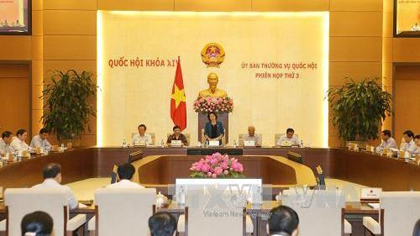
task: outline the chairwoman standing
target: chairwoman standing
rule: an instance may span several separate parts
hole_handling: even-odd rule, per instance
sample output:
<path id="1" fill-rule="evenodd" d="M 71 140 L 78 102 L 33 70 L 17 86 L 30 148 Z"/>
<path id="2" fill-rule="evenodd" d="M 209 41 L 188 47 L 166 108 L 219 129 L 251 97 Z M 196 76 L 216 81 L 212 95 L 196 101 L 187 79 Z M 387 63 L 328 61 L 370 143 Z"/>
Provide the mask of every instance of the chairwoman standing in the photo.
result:
<path id="1" fill-rule="evenodd" d="M 222 144 L 222 139 L 224 135 L 224 131 L 223 124 L 219 121 L 217 121 L 217 114 L 213 112 L 212 112 L 208 114 L 208 120 L 209 120 L 205 125 L 204 136 L 206 141 L 219 141 L 219 144 Z"/>

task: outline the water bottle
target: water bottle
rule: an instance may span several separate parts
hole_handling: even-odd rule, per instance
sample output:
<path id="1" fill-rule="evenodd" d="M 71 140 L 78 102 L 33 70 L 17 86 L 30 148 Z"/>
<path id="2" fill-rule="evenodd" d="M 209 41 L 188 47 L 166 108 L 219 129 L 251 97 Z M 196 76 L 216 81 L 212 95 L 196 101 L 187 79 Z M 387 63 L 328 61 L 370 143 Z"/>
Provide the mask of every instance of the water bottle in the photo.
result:
<path id="1" fill-rule="evenodd" d="M 234 140 L 233 145 L 234 148 L 238 147 L 237 146 L 236 140 Z"/>
<path id="2" fill-rule="evenodd" d="M 304 147 L 303 140 L 302 138 L 300 142 L 300 147 L 303 148 Z"/>
<path id="3" fill-rule="evenodd" d="M 7 152 L 6 153 L 3 160 L 6 165 L 9 159 L 10 155 L 10 154 L 11 153 Z"/>
<path id="4" fill-rule="evenodd" d="M 17 160 L 18 155 L 18 151 L 15 151 L 13 154 L 13 162 L 16 162 Z"/>
<path id="5" fill-rule="evenodd" d="M 122 146 L 122 147 L 126 148 L 124 147 L 127 147 L 127 144 L 126 139 L 123 139 Z"/>
<path id="6" fill-rule="evenodd" d="M 165 140 L 161 139 L 161 147 L 164 147 L 164 141 Z"/>
<path id="7" fill-rule="evenodd" d="M 186 201 L 185 198 L 186 200 L 186 195 L 185 191 L 184 186 L 180 186 L 180 190 L 179 197 L 178 201 L 180 205 L 185 205 Z"/>

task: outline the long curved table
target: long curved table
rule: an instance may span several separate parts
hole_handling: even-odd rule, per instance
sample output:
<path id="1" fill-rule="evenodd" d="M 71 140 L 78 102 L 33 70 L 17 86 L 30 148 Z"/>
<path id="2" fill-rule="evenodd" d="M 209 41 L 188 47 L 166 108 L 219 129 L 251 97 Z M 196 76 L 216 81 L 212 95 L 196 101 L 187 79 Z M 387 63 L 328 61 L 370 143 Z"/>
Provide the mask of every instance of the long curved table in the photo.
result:
<path id="1" fill-rule="evenodd" d="M 342 149 L 316 148 L 274 148 L 270 147 L 254 148 L 198 148 L 194 147 L 188 148 L 173 148 L 151 147 L 143 148 L 137 147 L 133 148 L 111 147 L 90 147 L 86 148 L 80 148 L 62 153 L 52 153 L 46 156 L 38 156 L 15 163 L 10 163 L 0 168 L 0 184 L 3 188 L 20 187 L 28 187 L 42 182 L 42 169 L 47 163 L 54 162 L 61 164 L 64 184 L 89 178 L 102 177 L 107 177 L 111 175 L 113 165 L 129 161 L 129 154 L 136 151 L 140 151 L 139 160 L 152 156 L 170 156 L 177 155 L 182 156 L 191 162 L 198 157 L 192 155 L 202 155 L 217 151 L 227 153 L 238 158 L 242 161 L 258 161 L 252 160 L 252 156 L 269 156 L 286 157 L 289 151 L 301 154 L 303 163 L 315 173 L 316 165 L 321 165 L 324 171 L 325 177 L 334 178 L 372 187 L 380 187 L 385 191 L 397 191 L 420 190 L 420 166 L 414 162 L 401 159 L 389 158 L 362 152 L 355 152 Z M 345 210 L 345 216 L 353 226 L 353 235 L 363 235 L 361 217 L 367 215 L 377 218 L 377 211 L 371 209 L 365 205 L 358 203 L 348 203 Z M 284 175 L 274 175 L 269 175 L 267 182 L 278 183 L 284 181 L 292 183 L 291 179 L 283 179 Z M 281 170 L 271 166 L 256 170 L 255 175 L 260 171 L 267 171 L 272 172 Z M 93 214 L 93 209 L 80 209 L 77 213 Z M 5 213 L 0 208 L 0 215 Z"/>
<path id="2" fill-rule="evenodd" d="M 103 147 L 92 147 L 88 148 L 81 148 L 61 153 L 52 153 L 47 156 L 36 156 L 30 159 L 26 159 L 20 162 L 7 164 L 0 168 L 0 186 L 6 188 L 31 186 L 42 181 L 42 169 L 45 164 L 55 162 L 62 165 L 63 179 L 64 184 L 89 178 L 102 177 L 107 177 L 111 175 L 113 165 L 128 162 L 129 154 L 135 151 L 141 151 L 140 158 L 155 155 L 179 155 L 186 156 L 192 149 L 197 156 L 196 150 L 204 152 L 218 151 L 232 153 L 241 153 L 245 156 L 287 156 L 287 152 L 292 151 L 302 155 L 303 164 L 315 171 L 316 165 L 321 165 L 326 177 L 339 179 L 371 187 L 380 187 L 385 191 L 397 191 L 420 190 L 420 166 L 413 162 L 407 162 L 402 159 L 388 158 L 368 153 L 348 151 L 343 149 L 315 148 L 223 148 L 214 149 L 206 148 L 201 149 L 195 148 L 161 148 L 157 147 L 139 148 Z M 232 155 L 241 159 L 242 155 Z"/>

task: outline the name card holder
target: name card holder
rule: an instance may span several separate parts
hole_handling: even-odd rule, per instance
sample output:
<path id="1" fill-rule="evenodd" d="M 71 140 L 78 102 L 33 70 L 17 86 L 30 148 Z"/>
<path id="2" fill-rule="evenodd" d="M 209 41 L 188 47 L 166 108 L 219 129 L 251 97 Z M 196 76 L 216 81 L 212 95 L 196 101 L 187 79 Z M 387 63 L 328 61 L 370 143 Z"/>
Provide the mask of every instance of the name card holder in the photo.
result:
<path id="1" fill-rule="evenodd" d="M 139 142 L 135 142 L 134 146 L 139 147 L 145 147 L 146 145 L 147 144 L 143 141 L 137 141 Z"/>
<path id="2" fill-rule="evenodd" d="M 282 147 L 291 147 L 292 146 L 292 142 L 290 141 L 282 141 L 281 144 Z"/>
<path id="3" fill-rule="evenodd" d="M 247 147 L 255 147 L 255 141 L 244 141 L 244 146 Z"/>
<path id="4" fill-rule="evenodd" d="M 219 141 L 216 141 L 213 140 L 209 141 L 209 147 L 213 147 L 220 146 L 220 145 Z"/>
<path id="5" fill-rule="evenodd" d="M 382 188 L 361 188 L 360 202 L 365 203 L 379 203 L 381 192 L 382 194 Z"/>
<path id="6" fill-rule="evenodd" d="M 180 140 L 171 140 L 170 146 L 173 147 L 182 147 L 182 141 Z"/>

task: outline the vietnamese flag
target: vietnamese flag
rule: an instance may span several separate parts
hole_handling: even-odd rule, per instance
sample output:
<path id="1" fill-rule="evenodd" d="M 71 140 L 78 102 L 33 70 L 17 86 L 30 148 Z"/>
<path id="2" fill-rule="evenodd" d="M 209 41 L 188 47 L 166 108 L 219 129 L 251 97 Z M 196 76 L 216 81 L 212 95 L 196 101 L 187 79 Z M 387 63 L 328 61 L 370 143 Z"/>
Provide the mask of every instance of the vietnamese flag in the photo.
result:
<path id="1" fill-rule="evenodd" d="M 177 68 L 176 70 L 175 79 L 173 85 L 171 97 L 171 111 L 170 109 L 171 117 L 172 119 L 174 124 L 180 126 L 182 132 L 186 128 L 187 124 L 186 109 L 186 97 L 184 89 L 182 72 L 181 67 L 180 61 L 180 57 L 178 56 Z"/>

